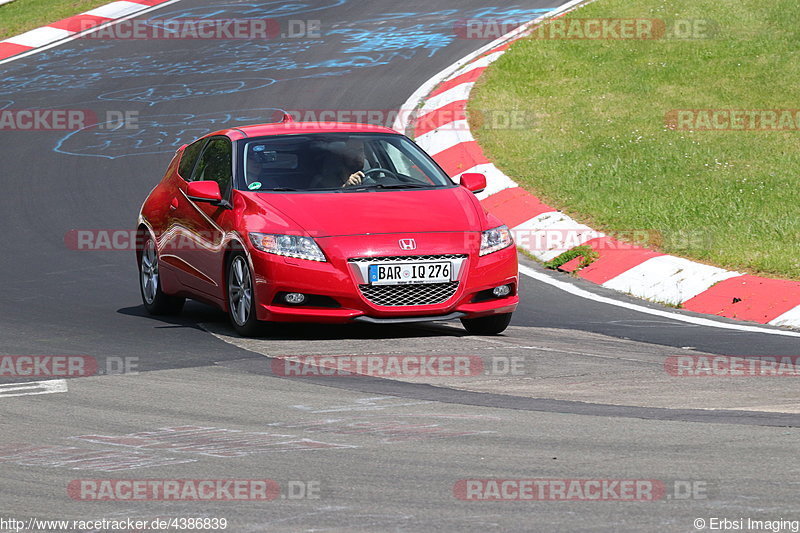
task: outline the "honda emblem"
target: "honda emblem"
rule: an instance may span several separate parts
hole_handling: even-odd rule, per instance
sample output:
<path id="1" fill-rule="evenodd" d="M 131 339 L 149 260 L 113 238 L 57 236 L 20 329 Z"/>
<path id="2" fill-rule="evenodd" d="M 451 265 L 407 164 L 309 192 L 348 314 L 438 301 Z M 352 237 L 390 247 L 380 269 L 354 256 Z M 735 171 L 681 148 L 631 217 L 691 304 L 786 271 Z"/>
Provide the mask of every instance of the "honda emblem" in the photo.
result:
<path id="1" fill-rule="evenodd" d="M 416 243 L 414 239 L 402 239 L 399 241 L 399 245 L 402 250 L 415 250 L 416 248 Z"/>

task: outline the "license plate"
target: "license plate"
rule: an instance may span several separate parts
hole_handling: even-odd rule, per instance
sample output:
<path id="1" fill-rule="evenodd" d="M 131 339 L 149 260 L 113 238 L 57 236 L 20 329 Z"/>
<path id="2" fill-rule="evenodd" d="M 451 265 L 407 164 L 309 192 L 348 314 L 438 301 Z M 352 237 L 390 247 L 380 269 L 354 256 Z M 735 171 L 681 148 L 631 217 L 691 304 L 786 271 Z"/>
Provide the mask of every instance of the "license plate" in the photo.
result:
<path id="1" fill-rule="evenodd" d="M 369 266 L 369 282 L 373 285 L 392 285 L 438 283 L 451 281 L 451 271 L 452 267 L 450 262 L 438 262 L 434 263 L 396 263 L 374 264 Z"/>

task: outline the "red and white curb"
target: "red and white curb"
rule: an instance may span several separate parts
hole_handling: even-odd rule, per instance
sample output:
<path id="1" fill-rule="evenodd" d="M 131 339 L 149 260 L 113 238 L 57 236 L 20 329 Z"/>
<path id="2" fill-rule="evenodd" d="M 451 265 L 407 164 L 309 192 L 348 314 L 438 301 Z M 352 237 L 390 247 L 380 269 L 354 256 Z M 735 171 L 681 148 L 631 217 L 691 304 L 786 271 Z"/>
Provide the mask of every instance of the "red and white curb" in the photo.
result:
<path id="1" fill-rule="evenodd" d="M 491 63 L 500 57 L 514 41 L 522 38 L 541 22 L 564 14 L 588 2 L 584 0 L 574 0 L 515 30 L 455 63 L 429 80 L 415 92 L 403 106 L 402 110 L 417 110 L 415 114 L 400 113 L 394 127 L 399 131 L 414 130 L 415 141 L 433 157 L 457 181 L 464 172 L 481 172 L 487 177 L 487 189 L 478 196 L 485 207 L 513 229 L 518 246 L 542 261 L 551 260 L 567 250 L 582 245 L 591 247 L 599 256 L 591 265 L 575 272 L 577 276 L 612 289 L 657 302 L 680 306 L 687 310 L 770 325 L 800 327 L 800 282 L 759 277 L 699 263 L 624 243 L 586 226 L 542 202 L 493 165 L 486 157 L 469 130 L 466 111 L 469 96 L 476 81 Z M 561 266 L 562 270 L 574 272 L 578 268 L 579 258 Z"/>
<path id="2" fill-rule="evenodd" d="M 59 44 L 63 41 L 72 39 L 89 32 L 96 31 L 99 27 L 153 10 L 157 6 L 162 8 L 164 4 L 173 3 L 178 0 L 119 0 L 85 12 L 4 40 L 0 42 L 0 63 L 20 58 Z"/>

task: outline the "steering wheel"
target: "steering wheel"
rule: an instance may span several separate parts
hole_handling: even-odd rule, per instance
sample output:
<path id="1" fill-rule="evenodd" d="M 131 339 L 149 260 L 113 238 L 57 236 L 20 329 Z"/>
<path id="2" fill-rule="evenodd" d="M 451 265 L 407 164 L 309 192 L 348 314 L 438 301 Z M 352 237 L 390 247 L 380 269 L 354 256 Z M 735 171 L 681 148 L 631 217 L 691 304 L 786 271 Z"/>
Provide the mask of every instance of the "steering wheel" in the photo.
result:
<path id="1" fill-rule="evenodd" d="M 375 173 L 382 172 L 388 175 L 391 175 L 395 180 L 401 181 L 397 174 L 390 170 L 382 168 L 374 168 L 363 172 L 365 177 L 365 178 L 370 176 L 370 174 Z"/>

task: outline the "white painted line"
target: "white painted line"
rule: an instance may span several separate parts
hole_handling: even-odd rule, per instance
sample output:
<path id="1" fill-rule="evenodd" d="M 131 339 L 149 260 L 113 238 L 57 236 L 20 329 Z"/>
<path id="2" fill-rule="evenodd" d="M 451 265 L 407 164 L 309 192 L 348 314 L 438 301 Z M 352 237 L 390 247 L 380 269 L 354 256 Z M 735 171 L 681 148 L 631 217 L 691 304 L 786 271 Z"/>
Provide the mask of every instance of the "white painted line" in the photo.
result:
<path id="1" fill-rule="evenodd" d="M 504 51 L 497 51 L 499 52 L 492 53 L 478 59 L 458 71 L 450 77 L 453 78 L 460 76 L 478 68 L 483 68 L 487 67 L 494 62 L 500 58 L 504 53 Z"/>
<path id="2" fill-rule="evenodd" d="M 488 51 L 509 41 L 515 37 L 528 31 L 539 22 L 570 10 L 586 0 L 572 0 L 492 42 L 444 69 L 429 79 L 410 96 L 400 109 L 415 109 L 436 86 L 445 81 L 472 69 L 488 65 L 504 52 L 497 52 L 477 61 L 472 61 Z M 602 303 L 630 309 L 643 313 L 698 325 L 742 331 L 794 337 L 800 337 L 800 333 L 719 322 L 646 307 L 599 296 L 521 265 L 519 269 L 521 273 L 574 295 Z M 518 186 L 513 180 L 491 164 L 483 164 L 472 168 L 464 172 L 481 172 L 487 175 L 487 190 L 477 196 L 484 199 L 506 188 Z M 452 92 L 453 96 L 441 97 L 454 90 L 447 91 L 428 100 L 421 109 L 429 112 L 451 101 L 456 101 L 465 91 Z M 800 326 L 800 305 L 769 323 L 775 325 L 791 325 Z M 399 132 L 405 132 L 413 117 L 408 113 L 400 113 L 392 127 Z M 684 299 L 693 292 L 692 283 L 685 283 L 677 287 L 678 298 Z M 712 273 L 713 283 L 740 274 L 724 271 Z M 525 229 L 530 220 L 516 227 Z M 453 89 L 468 85 L 471 90 L 472 84 L 463 84 Z M 458 182 L 460 175 L 453 178 Z"/>
<path id="3" fill-rule="evenodd" d="M 694 262 L 687 259 L 667 255 L 651 258 L 604 283 L 603 286 L 655 301 L 676 305 L 682 303 L 707 290 L 716 283 L 743 274 L 716 267 Z"/>
<path id="4" fill-rule="evenodd" d="M 55 42 L 73 35 L 76 32 L 44 26 L 4 40 L 3 42 L 36 48 L 42 46 Z"/>
<path id="5" fill-rule="evenodd" d="M 4 384 L 0 385 L 0 398 L 47 394 L 68 392 L 68 388 L 66 380 L 52 380 L 33 382 Z"/>
<path id="6" fill-rule="evenodd" d="M 151 7 L 143 6 L 146 8 L 134 14 L 104 23 L 86 30 L 82 32 L 73 34 L 65 39 L 43 46 L 0 60 L 0 65 L 21 59 L 50 49 L 61 45 L 65 43 L 70 42 L 90 33 L 95 32 L 122 22 L 148 13 L 178 2 L 182 0 L 171 0 Z"/>
<path id="7" fill-rule="evenodd" d="M 419 111 L 419 116 L 427 114 L 454 102 L 467 100 L 474 84 L 473 82 L 469 82 L 461 84 L 428 99 Z"/>
<path id="8" fill-rule="evenodd" d="M 536 280 L 554 287 L 576 296 L 600 303 L 628 309 L 638 312 L 702 326 L 756 333 L 794 337 L 800 337 L 800 332 L 787 331 L 744 325 L 719 322 L 709 319 L 697 317 L 651 308 L 598 295 L 577 287 L 569 283 L 555 279 L 548 275 L 537 271 L 524 265 L 520 265 L 519 269 L 520 273 Z"/>
<path id="9" fill-rule="evenodd" d="M 415 142 L 426 151 L 429 155 L 433 156 L 459 144 L 475 140 L 470 131 L 467 120 L 456 120 L 415 138 Z"/>
<path id="10" fill-rule="evenodd" d="M 662 284 L 669 288 L 671 303 L 682 303 L 718 282 L 741 274 L 668 256 L 653 264 L 662 272 L 653 272 L 635 281 L 636 271 L 626 279 L 623 275 L 607 282 L 605 286 L 624 285 L 616 289 L 652 299 L 654 290 L 657 298 L 663 301 L 663 294 L 653 285 Z M 573 0 L 560 7 L 509 33 L 444 69 L 421 86 L 409 97 L 402 109 L 415 109 L 439 83 L 474 69 L 489 65 L 504 52 L 497 52 L 474 62 L 473 59 L 527 31 L 541 21 L 570 10 L 586 0 Z M 522 266 L 523 273 L 566 291 L 598 301 L 676 320 L 715 327 L 798 337 L 798 333 L 719 323 L 712 320 L 695 318 L 620 302 L 609 298 L 595 296 L 588 292 L 538 274 L 534 271 L 525 272 Z M 491 164 L 477 166 L 465 172 L 481 172 L 487 175 L 487 190 L 478 195 L 483 200 L 499 191 L 518 184 Z M 473 82 L 460 85 L 430 99 L 423 105 L 421 115 L 469 95 Z M 773 320 L 770 324 L 800 326 L 800 306 Z M 585 241 L 603 234 L 573 221 L 579 239 Z M 394 124 L 394 130 L 405 132 L 412 118 L 411 114 L 400 114 Z M 540 215 L 514 228 L 524 230 L 536 225 L 535 219 L 544 216 Z M 425 135 L 421 136 L 423 143 L 438 149 L 440 144 Z M 536 254 L 545 259 L 557 256 L 559 249 L 547 254 Z M 656 282 L 648 282 L 646 278 L 653 275 L 663 276 L 664 280 L 656 276 Z M 674 263 L 668 268 L 664 268 L 668 263 Z M 460 175 L 453 178 L 458 182 Z M 555 215 L 546 212 L 545 216 Z M 493 189 L 494 182 L 497 188 Z"/>
<path id="11" fill-rule="evenodd" d="M 2 5 L 10 3 L 16 0 L 0 0 L 0 5 Z"/>
<path id="12" fill-rule="evenodd" d="M 604 234 L 578 222 L 561 212 L 555 211 L 543 213 L 532 218 L 513 228 L 513 233 L 517 246 L 524 248 L 541 261 L 550 261 L 563 253 L 592 239 L 604 236 Z"/>
<path id="13" fill-rule="evenodd" d="M 147 8 L 148 6 L 141 4 L 122 0 L 110 3 L 91 10 L 82 14 L 108 18 L 118 18 L 126 16 Z"/>
<path id="14" fill-rule="evenodd" d="M 530 27 L 545 19 L 569 10 L 586 0 L 572 0 L 564 4 L 526 24 L 504 35 L 447 67 L 429 79 L 414 92 L 400 109 L 416 109 L 421 101 L 438 85 L 444 80 L 479 56 L 492 49 L 527 31 Z M 404 133 L 412 116 L 407 114 L 400 112 L 392 128 Z"/>
<path id="15" fill-rule="evenodd" d="M 787 326 L 800 327 L 800 306 L 798 306 L 786 312 L 769 322 L 770 325 L 781 326 Z"/>

